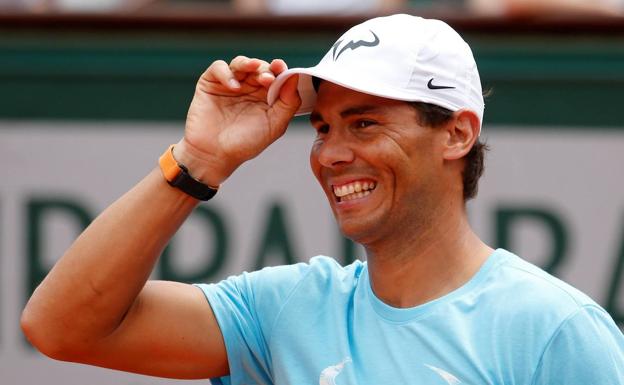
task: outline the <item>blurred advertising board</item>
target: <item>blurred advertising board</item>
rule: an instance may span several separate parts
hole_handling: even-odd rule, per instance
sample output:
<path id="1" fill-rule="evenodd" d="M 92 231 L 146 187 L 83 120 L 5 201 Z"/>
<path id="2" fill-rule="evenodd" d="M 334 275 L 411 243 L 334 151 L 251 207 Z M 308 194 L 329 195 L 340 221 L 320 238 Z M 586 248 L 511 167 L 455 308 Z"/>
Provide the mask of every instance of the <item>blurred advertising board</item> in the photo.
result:
<path id="1" fill-rule="evenodd" d="M 168 145 L 179 140 L 183 125 L 170 123 L 105 123 L 0 121 L 1 180 L 0 189 L 0 367 L 4 384 L 127 385 L 208 383 L 204 381 L 182 381 L 164 380 L 55 361 L 42 356 L 28 345 L 19 328 L 19 315 L 30 293 L 81 230 L 103 209 L 156 166 L 157 158 Z M 505 126 L 486 126 L 483 135 L 491 147 L 478 197 L 468 205 L 469 215 L 479 235 L 493 246 L 505 247 L 552 272 L 582 290 L 606 307 L 621 326 L 624 321 L 624 179 L 621 168 L 624 163 L 624 134 L 620 129 Z M 257 158 L 241 167 L 222 187 L 215 199 L 200 206 L 178 233 L 158 263 L 153 277 L 192 282 L 213 282 L 245 270 L 253 270 L 266 265 L 305 261 L 317 254 L 330 255 L 343 262 L 365 257 L 362 249 L 341 237 L 323 194 L 309 170 L 308 152 L 315 133 L 302 123 L 294 123 L 285 136 Z"/>

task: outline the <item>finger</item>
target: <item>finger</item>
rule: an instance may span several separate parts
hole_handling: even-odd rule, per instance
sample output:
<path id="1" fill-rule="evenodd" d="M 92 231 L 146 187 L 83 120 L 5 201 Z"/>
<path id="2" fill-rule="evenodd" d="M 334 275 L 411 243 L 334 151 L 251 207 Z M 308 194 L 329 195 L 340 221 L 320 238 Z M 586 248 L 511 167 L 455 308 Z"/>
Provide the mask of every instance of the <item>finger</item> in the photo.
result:
<path id="1" fill-rule="evenodd" d="M 275 74 L 271 71 L 269 62 L 264 61 L 260 60 L 260 64 L 256 69 L 254 77 L 253 75 L 253 80 L 263 87 L 268 88 L 275 79 Z"/>
<path id="2" fill-rule="evenodd" d="M 258 70 L 259 74 L 256 79 L 258 83 L 268 89 L 275 79 L 277 75 L 284 71 L 288 68 L 286 64 L 283 60 L 279 59 L 273 59 L 270 64 L 264 63 Z"/>
<path id="3" fill-rule="evenodd" d="M 271 61 L 270 66 L 270 70 L 276 75 L 278 75 L 288 69 L 288 67 L 284 60 L 280 59 L 275 59 Z"/>
<path id="4" fill-rule="evenodd" d="M 271 107 L 271 115 L 273 118 L 273 124 L 277 129 L 280 136 L 285 132 L 289 122 L 292 118 L 301 104 L 301 99 L 297 91 L 298 75 L 295 75 L 290 77 L 285 81 L 280 90 L 278 99 L 276 101 Z"/>
<path id="5" fill-rule="evenodd" d="M 259 85 L 268 88 L 275 79 L 275 74 L 271 71 L 269 63 L 259 59 L 254 58 L 250 59 L 240 59 L 230 65 L 230 67 L 234 66 L 235 75 L 239 81 L 245 81 L 254 86 Z"/>
<path id="6" fill-rule="evenodd" d="M 271 72 L 269 63 L 265 61 L 255 58 L 250 58 L 243 56 L 238 56 L 230 62 L 230 67 L 233 72 L 236 79 L 240 82 L 248 83 L 253 86 L 262 86 L 266 88 L 272 83 L 276 76 Z"/>
<path id="7" fill-rule="evenodd" d="M 238 72 L 245 73 L 256 72 L 258 68 L 262 65 L 262 60 L 254 58 L 249 58 L 245 56 L 239 55 L 232 60 L 229 65 L 231 70 L 236 73 Z"/>
<path id="8" fill-rule="evenodd" d="M 205 73 L 208 77 L 208 80 L 214 80 L 218 82 L 224 86 L 233 90 L 237 90 L 241 87 L 239 82 L 236 79 L 228 64 L 222 60 L 217 60 L 211 64 Z"/>
<path id="9" fill-rule="evenodd" d="M 259 73 L 256 77 L 256 81 L 261 85 L 266 88 L 267 88 L 272 84 L 275 79 L 275 75 L 271 72 L 267 70 L 267 71 Z"/>
<path id="10" fill-rule="evenodd" d="M 299 95 L 297 90 L 299 77 L 298 75 L 293 75 L 286 80 L 282 86 L 279 92 L 279 97 L 276 104 L 280 107 L 290 111 L 294 114 L 299 107 L 301 103 L 301 99 Z"/>

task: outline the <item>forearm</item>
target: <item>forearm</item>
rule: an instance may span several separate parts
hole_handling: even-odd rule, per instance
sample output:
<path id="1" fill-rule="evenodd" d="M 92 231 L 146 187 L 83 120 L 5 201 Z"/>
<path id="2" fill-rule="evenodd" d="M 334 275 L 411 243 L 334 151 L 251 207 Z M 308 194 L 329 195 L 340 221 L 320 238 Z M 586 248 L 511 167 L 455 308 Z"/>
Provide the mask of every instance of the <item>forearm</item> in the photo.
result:
<path id="1" fill-rule="evenodd" d="M 34 344 L 50 344 L 53 351 L 62 339 L 64 344 L 87 345 L 115 330 L 143 287 L 151 272 L 155 262 L 167 243 L 196 205 L 197 201 L 179 190 L 168 186 L 159 169 L 155 169 L 142 181 L 108 208 L 87 228 L 62 257 L 32 296 L 24 312 L 23 323 L 26 333 Z M 39 348 L 45 350 L 46 345 Z"/>

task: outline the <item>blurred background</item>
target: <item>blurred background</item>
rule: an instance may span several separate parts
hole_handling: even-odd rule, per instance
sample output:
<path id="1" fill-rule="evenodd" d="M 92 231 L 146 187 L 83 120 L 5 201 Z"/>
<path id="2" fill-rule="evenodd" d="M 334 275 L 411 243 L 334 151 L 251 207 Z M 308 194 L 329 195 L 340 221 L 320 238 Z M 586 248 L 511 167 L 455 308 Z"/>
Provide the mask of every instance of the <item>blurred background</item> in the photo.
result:
<path id="1" fill-rule="evenodd" d="M 624 325 L 624 106 L 624 0 L 117 0 L 0 0 L 0 223 L 0 369 L 3 384 L 200 384 L 208 381 L 171 381 L 52 361 L 30 348 L 19 330 L 19 315 L 29 295 L 70 243 L 98 213 L 155 167 L 159 154 L 182 136 L 185 116 L 198 76 L 215 59 L 229 60 L 239 54 L 267 59 L 284 58 L 291 67 L 314 65 L 339 36 L 351 26 L 371 16 L 401 12 L 442 19 L 457 29 L 472 46 L 488 96 L 482 137 L 492 146 L 478 197 L 468 205 L 470 218 L 481 237 L 495 247 L 506 247 L 588 293 L 609 311 L 619 325 Z M 294 120 L 286 135 L 255 160 L 240 168 L 210 203 L 201 205 L 171 242 L 152 277 L 190 282 L 215 282 L 229 275 L 269 265 L 306 261 L 312 256 L 325 253 L 345 263 L 364 256 L 361 248 L 340 236 L 324 197 L 309 171 L 308 152 L 315 133 L 304 120 Z"/>

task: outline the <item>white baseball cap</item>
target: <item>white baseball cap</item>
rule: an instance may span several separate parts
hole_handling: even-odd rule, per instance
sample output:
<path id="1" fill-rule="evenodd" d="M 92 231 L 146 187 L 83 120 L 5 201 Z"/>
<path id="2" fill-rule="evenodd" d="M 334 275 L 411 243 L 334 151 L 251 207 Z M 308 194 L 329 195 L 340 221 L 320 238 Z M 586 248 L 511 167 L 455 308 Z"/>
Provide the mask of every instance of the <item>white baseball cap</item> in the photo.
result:
<path id="1" fill-rule="evenodd" d="M 316 101 L 316 91 L 311 78 L 316 77 L 359 92 L 391 99 L 431 103 L 454 111 L 465 109 L 473 111 L 482 123 L 484 108 L 484 103 L 480 78 L 471 49 L 458 33 L 442 21 L 403 14 L 389 16 L 373 18 L 353 27 L 340 37 L 316 66 L 308 68 L 293 68 L 281 73 L 271 85 L 268 92 L 268 102 L 271 106 L 278 97 L 280 88 L 291 75 L 299 74 L 298 91 L 303 102 L 295 115 L 309 114 L 313 109 Z"/>

